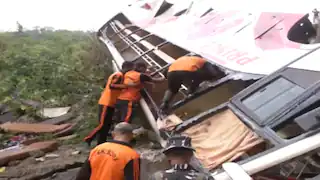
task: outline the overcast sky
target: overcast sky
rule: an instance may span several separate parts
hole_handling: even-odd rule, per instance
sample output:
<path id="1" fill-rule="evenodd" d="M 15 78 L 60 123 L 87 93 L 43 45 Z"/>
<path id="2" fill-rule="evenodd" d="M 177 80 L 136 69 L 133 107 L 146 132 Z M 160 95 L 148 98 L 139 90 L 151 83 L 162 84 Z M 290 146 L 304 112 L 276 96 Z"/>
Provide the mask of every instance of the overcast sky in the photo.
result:
<path id="1" fill-rule="evenodd" d="M 97 30 L 114 14 L 118 11 L 120 6 L 125 4 L 126 0 L 0 0 L 0 31 L 16 30 L 16 20 L 26 28 L 31 28 L 35 26 L 48 26 L 53 27 L 56 29 L 83 30 Z"/>

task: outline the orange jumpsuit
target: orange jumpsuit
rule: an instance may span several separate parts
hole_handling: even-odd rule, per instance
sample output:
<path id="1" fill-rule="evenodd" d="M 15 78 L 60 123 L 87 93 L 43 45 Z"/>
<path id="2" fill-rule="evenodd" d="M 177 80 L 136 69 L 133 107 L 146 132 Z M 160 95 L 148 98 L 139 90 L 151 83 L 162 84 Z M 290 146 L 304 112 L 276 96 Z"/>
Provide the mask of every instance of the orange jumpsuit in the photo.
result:
<path id="1" fill-rule="evenodd" d="M 145 74 L 132 70 L 127 72 L 124 77 L 124 80 L 123 84 L 133 83 L 135 84 L 139 84 L 138 86 L 134 87 L 130 87 L 126 89 L 122 90 L 121 94 L 120 94 L 116 103 L 116 108 L 119 110 L 120 114 L 120 119 L 121 121 L 130 123 L 133 117 L 133 113 L 136 106 L 141 97 L 141 93 L 140 92 L 143 88 L 143 82 L 149 81 L 149 82 L 153 81 L 151 77 Z"/>
<path id="2" fill-rule="evenodd" d="M 108 142 L 101 144 L 97 146 L 91 151 L 88 159 L 83 166 L 79 172 L 77 176 L 76 180 L 83 180 L 87 179 L 94 180 L 140 180 L 140 155 L 128 144 L 124 142 L 116 141 L 108 141 Z"/>
<path id="3" fill-rule="evenodd" d="M 111 86 L 113 84 L 121 84 L 123 80 L 123 73 L 121 72 L 116 72 L 109 76 L 109 77 L 104 90 L 99 100 L 99 124 L 84 140 L 90 144 L 93 139 L 98 135 L 98 144 L 104 143 L 106 141 L 107 135 L 111 127 L 113 114 L 115 109 L 114 107 L 117 99 L 121 92 L 121 89 L 116 89 Z"/>

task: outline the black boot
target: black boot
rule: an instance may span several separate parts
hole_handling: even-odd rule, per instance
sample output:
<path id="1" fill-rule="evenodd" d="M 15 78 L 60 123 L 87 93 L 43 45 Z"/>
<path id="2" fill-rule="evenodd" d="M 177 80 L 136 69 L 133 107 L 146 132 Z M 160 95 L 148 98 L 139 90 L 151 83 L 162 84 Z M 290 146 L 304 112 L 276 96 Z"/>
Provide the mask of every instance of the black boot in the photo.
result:
<path id="1" fill-rule="evenodd" d="M 162 102 L 162 104 L 160 106 L 160 110 L 163 111 L 167 111 L 169 107 L 169 104 L 173 98 L 174 97 L 172 92 L 169 90 L 167 90 L 164 95 Z"/>
<path id="2" fill-rule="evenodd" d="M 93 140 L 87 139 L 86 139 L 85 142 L 90 149 L 92 141 Z"/>

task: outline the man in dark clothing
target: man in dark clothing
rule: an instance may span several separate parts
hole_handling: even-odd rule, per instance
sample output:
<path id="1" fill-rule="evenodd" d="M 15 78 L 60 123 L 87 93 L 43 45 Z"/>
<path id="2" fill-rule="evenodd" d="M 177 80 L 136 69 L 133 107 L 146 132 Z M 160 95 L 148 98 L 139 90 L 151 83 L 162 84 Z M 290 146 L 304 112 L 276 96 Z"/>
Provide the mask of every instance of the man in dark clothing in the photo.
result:
<path id="1" fill-rule="evenodd" d="M 172 167 L 173 168 L 163 171 L 161 171 L 157 172 L 150 177 L 149 180 L 213 180 L 213 176 L 212 178 L 209 174 L 202 173 L 195 170 L 190 164 L 191 159 L 195 150 L 191 147 L 191 138 L 184 136 L 174 136 L 168 139 L 167 145 L 164 151 L 163 152 L 167 157 Z"/>
<path id="2" fill-rule="evenodd" d="M 104 143 L 97 146 L 91 151 L 88 159 L 80 170 L 77 175 L 76 180 L 136 180 L 140 180 L 140 155 L 133 149 L 129 143 L 133 138 L 133 126 L 125 122 L 123 122 L 116 125 L 112 133 L 113 137 L 113 140 Z"/>
<path id="3" fill-rule="evenodd" d="M 124 78 L 124 83 L 125 85 L 130 83 L 135 84 L 136 84 L 136 86 L 127 88 L 127 89 L 122 90 L 122 91 L 117 100 L 116 104 L 116 108 L 119 112 L 121 121 L 130 123 L 133 118 L 133 113 L 141 97 L 141 93 L 140 91 L 144 88 L 144 84 L 146 83 L 161 82 L 165 80 L 164 78 L 153 78 L 150 76 L 145 74 L 147 67 L 145 63 L 140 62 L 135 64 L 135 70 L 128 71 L 125 75 Z"/>

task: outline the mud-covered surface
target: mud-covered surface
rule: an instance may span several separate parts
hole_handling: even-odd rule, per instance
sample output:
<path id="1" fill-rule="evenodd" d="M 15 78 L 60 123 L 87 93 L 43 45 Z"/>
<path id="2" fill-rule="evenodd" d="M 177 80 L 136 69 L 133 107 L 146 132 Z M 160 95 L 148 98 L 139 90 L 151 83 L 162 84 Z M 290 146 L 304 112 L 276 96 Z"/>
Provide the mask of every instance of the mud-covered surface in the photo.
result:
<path id="1" fill-rule="evenodd" d="M 90 150 L 83 145 L 74 146 L 68 145 L 64 146 L 60 146 L 58 150 L 50 153 L 44 154 L 40 152 L 33 154 L 33 156 L 21 161 L 14 161 L 9 163 L 4 172 L 0 173 L 0 180 L 8 179 L 23 180 L 30 180 L 52 178 L 57 179 L 62 176 L 69 173 L 67 172 L 60 176 L 59 172 L 63 172 L 69 169 L 73 169 L 81 166 L 86 159 Z"/>
<path id="2" fill-rule="evenodd" d="M 63 135 L 63 137 L 56 137 L 48 135 L 49 134 L 34 135 L 26 133 L 15 133 L 0 131 L 0 149 L 12 148 L 18 145 L 27 146 L 31 143 L 44 141 L 47 140 L 54 140 L 58 142 L 59 146 L 57 150 L 51 152 L 45 153 L 39 150 L 28 154 L 25 159 L 19 160 L 12 159 L 2 167 L 0 165 L 0 180 L 36 180 L 41 179 L 50 180 L 69 180 L 74 179 L 84 162 L 88 157 L 90 150 L 94 147 L 95 143 L 93 143 L 91 149 L 84 142 L 79 142 L 79 137 L 85 132 L 77 131 L 71 131 L 71 133 Z M 141 154 L 141 179 L 147 179 L 154 172 L 168 168 L 168 163 L 164 156 L 160 145 L 156 141 L 156 135 L 153 131 L 143 128 L 139 128 L 139 131 L 135 131 L 136 135 L 139 134 L 137 137 L 137 141 L 134 147 Z M 30 117 L 20 117 L 12 121 L 12 114 L 5 119 L 1 114 L 0 118 L 5 122 L 20 122 L 27 123 L 54 124 L 72 123 L 76 124 L 83 120 L 83 116 L 73 116 L 71 112 L 54 118 L 40 120 L 35 120 Z M 149 128 L 148 125 L 142 115 L 135 119 L 135 124 L 138 124 L 137 128 L 140 126 Z M 26 143 L 30 140 L 34 140 L 34 142 Z"/>
<path id="3" fill-rule="evenodd" d="M 78 168 L 69 169 L 66 171 L 62 172 L 53 174 L 52 176 L 44 179 L 45 180 L 71 180 L 75 179 L 75 178 L 77 174 L 80 169 L 80 167 Z"/>

